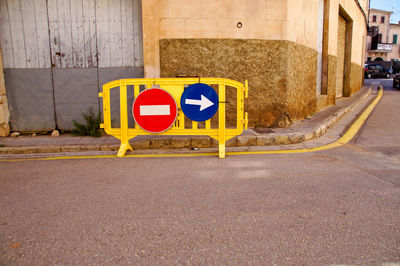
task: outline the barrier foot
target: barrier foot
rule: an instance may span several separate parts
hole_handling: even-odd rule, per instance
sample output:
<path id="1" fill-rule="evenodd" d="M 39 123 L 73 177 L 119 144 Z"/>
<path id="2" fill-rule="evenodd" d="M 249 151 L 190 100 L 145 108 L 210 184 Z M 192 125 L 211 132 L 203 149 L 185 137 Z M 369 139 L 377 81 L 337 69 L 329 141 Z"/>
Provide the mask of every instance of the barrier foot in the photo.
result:
<path id="1" fill-rule="evenodd" d="M 121 145 L 118 152 L 117 156 L 119 157 L 123 157 L 125 154 L 127 150 L 133 150 L 129 143 L 130 142 L 125 142 L 127 143 L 121 143 Z"/>
<path id="2" fill-rule="evenodd" d="M 224 157 L 225 159 L 225 144 L 219 144 L 219 158 L 223 159 Z"/>

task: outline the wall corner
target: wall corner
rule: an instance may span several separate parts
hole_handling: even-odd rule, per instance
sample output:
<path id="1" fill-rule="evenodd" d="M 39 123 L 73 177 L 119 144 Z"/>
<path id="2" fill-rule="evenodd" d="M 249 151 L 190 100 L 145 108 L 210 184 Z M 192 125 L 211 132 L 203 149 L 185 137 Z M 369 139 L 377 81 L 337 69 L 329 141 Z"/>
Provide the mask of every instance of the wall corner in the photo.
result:
<path id="1" fill-rule="evenodd" d="M 9 116 L 10 116 L 8 104 L 7 100 L 5 83 L 4 76 L 2 57 L 1 48 L 0 49 L 0 136 L 3 137 L 10 135 Z"/>
<path id="2" fill-rule="evenodd" d="M 142 21 L 143 43 L 144 74 L 144 78 L 160 78 L 160 58 L 159 54 L 160 25 L 160 11 L 164 6 L 162 2 L 165 0 L 147 0 L 142 2 Z"/>

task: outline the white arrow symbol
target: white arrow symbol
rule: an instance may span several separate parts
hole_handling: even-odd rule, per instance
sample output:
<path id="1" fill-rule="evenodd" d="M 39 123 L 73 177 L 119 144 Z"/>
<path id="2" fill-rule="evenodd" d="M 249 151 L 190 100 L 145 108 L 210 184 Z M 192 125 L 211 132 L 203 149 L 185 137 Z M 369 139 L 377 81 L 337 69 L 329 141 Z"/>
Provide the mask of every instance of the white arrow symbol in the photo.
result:
<path id="1" fill-rule="evenodd" d="M 212 102 L 207 98 L 203 95 L 201 95 L 201 100 L 190 99 L 186 99 L 185 104 L 192 105 L 199 105 L 200 107 L 200 111 L 201 111 L 215 104 Z"/>

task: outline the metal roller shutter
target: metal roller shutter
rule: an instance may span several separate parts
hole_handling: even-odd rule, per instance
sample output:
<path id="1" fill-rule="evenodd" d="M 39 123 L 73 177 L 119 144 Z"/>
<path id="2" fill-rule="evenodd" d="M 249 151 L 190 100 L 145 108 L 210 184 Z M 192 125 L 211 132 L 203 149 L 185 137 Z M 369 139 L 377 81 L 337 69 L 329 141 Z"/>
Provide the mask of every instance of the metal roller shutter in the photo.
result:
<path id="1" fill-rule="evenodd" d="M 345 52 L 346 30 L 346 20 L 340 15 L 339 14 L 338 33 L 338 37 L 337 58 L 337 62 L 336 83 L 336 98 L 342 97 L 343 96 L 344 74 L 344 66 Z"/>

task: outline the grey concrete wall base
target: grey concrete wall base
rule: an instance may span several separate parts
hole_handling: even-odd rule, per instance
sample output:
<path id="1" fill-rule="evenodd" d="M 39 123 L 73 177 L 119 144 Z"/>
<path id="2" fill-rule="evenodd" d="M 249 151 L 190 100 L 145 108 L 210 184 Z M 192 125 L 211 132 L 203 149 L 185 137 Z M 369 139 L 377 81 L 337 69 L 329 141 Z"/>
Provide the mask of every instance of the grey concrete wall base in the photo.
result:
<path id="1" fill-rule="evenodd" d="M 7 90 L 7 94 L 10 110 L 10 123 L 12 131 L 49 131 L 57 128 L 63 130 L 69 130 L 74 129 L 73 119 L 84 124 L 82 113 L 87 113 L 90 107 L 96 115 L 102 108 L 101 102 L 98 97 L 98 92 L 102 90 L 102 85 L 111 81 L 124 78 L 141 78 L 145 75 L 143 67 L 116 67 L 114 68 L 85 68 L 61 69 L 57 68 L 49 69 L 5 69 L 5 78 Z M 119 94 L 114 97 L 111 102 L 113 123 L 119 126 Z M 128 91 L 129 100 L 128 108 L 131 108 L 133 101 L 133 89 Z M 134 123 L 133 118 L 129 116 L 129 124 L 131 127 Z"/>
<path id="2" fill-rule="evenodd" d="M 5 80 L 10 111 L 10 125 L 12 131 L 47 131 L 55 129 L 55 127 L 52 80 L 51 69 L 4 69 L 5 76 Z"/>
<path id="3" fill-rule="evenodd" d="M 111 81 L 119 79 L 136 78 L 144 78 L 144 67 L 116 67 L 114 68 L 98 68 L 99 86 L 99 91 L 102 91 L 102 86 L 107 83 Z M 111 89 L 111 104 L 111 111 L 112 127 L 120 128 L 120 113 L 119 90 L 117 89 Z M 128 109 L 128 126 L 133 128 L 134 124 L 134 120 L 132 115 L 130 115 L 132 112 L 131 108 L 132 108 L 134 97 L 133 87 L 128 85 L 128 93 L 127 91 L 128 103 L 127 105 Z M 102 103 L 100 100 L 100 108 L 102 112 Z"/>
<path id="4" fill-rule="evenodd" d="M 53 69 L 54 89 L 54 96 L 57 128 L 63 130 L 70 130 L 74 128 L 73 119 L 80 123 L 84 123 L 82 113 L 87 113 L 90 107 L 95 114 L 98 114 L 99 109 L 97 69 L 93 68 L 94 69 Z"/>
<path id="5" fill-rule="evenodd" d="M 98 97 L 98 92 L 102 90 L 102 86 L 106 83 L 114 80 L 126 78 L 141 78 L 145 75 L 143 67 L 115 67 L 113 68 L 71 69 L 53 69 L 54 81 L 54 89 L 57 124 L 57 129 L 68 130 L 74 129 L 73 119 L 80 123 L 84 123 L 82 113 L 87 113 L 90 107 L 95 115 L 102 109 L 102 105 Z M 113 89 L 111 92 L 111 108 L 113 127 L 119 127 L 119 90 Z M 131 108 L 133 101 L 133 89 L 128 90 L 128 108 Z M 134 124 L 132 116 L 129 116 L 129 126 Z"/>

